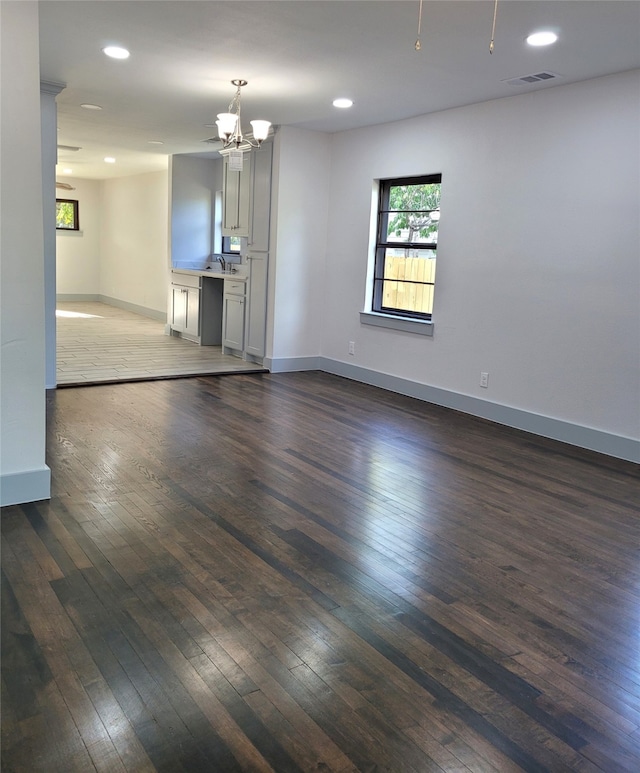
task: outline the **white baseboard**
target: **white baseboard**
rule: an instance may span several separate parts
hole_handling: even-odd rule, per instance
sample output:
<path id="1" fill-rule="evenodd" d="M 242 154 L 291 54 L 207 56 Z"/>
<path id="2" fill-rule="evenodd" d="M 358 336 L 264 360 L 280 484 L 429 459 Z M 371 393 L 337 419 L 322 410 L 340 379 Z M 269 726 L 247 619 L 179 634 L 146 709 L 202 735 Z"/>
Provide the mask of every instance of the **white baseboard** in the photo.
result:
<path id="1" fill-rule="evenodd" d="M 0 475 L 0 506 L 5 506 L 49 499 L 51 487 L 51 471 L 47 465 L 44 468 Z"/>
<path id="2" fill-rule="evenodd" d="M 271 373 L 294 372 L 312 370 L 326 370 L 324 363 L 330 361 L 320 356 L 315 357 L 304 357 L 282 358 L 274 359 L 265 357 L 263 364 Z"/>
<path id="3" fill-rule="evenodd" d="M 100 295 L 96 294 L 76 293 L 58 293 L 56 296 L 56 302 L 100 302 Z"/>
<path id="4" fill-rule="evenodd" d="M 57 294 L 56 300 L 60 302 L 99 302 L 129 311 L 159 321 L 166 322 L 167 316 L 166 312 L 152 309 L 115 298 L 99 294 L 70 294 Z"/>
<path id="5" fill-rule="evenodd" d="M 167 318 L 166 311 L 161 311 L 149 308 L 107 296 L 101 295 L 99 297 L 100 302 L 125 310 L 160 321 L 166 322 Z"/>
<path id="6" fill-rule="evenodd" d="M 265 365 L 272 373 L 318 370 L 337 375 L 485 419 L 523 431 L 625 460 L 640 463 L 640 441 L 503 405 L 480 399 L 475 397 L 438 388 L 328 358 L 319 356 L 270 359 L 265 361 Z"/>

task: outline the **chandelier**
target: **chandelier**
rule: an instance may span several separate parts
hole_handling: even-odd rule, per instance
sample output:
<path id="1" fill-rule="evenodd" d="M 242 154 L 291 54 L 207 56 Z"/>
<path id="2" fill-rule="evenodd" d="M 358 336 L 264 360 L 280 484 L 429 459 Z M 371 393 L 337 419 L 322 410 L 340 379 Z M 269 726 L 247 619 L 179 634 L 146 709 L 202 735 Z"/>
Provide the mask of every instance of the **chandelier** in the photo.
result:
<path id="1" fill-rule="evenodd" d="M 242 133 L 241 120 L 241 88 L 247 85 L 247 80 L 235 79 L 230 82 L 237 89 L 234 97 L 229 105 L 228 112 L 218 114 L 216 123 L 219 137 L 223 144 L 223 149 L 234 147 L 237 151 L 241 145 L 249 145 L 253 147 L 259 147 L 263 141 L 267 138 L 271 123 L 265 120 L 254 120 L 250 121 L 252 129 L 253 139 L 244 137 Z"/>

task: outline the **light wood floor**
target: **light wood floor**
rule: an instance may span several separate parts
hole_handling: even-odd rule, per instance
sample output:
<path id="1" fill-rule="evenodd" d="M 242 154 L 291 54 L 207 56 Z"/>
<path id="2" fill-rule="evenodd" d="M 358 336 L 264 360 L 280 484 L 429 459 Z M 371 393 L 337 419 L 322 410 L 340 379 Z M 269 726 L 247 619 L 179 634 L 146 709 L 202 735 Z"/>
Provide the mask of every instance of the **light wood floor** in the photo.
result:
<path id="1" fill-rule="evenodd" d="M 310 372 L 167 380 L 56 390 L 48 394 L 47 460 L 52 472 L 52 501 L 5 508 L 2 513 L 2 773 L 597 773 L 640 772 L 640 487 L 637 467 L 327 374 Z"/>
<path id="2" fill-rule="evenodd" d="M 164 323 L 118 308 L 97 302 L 58 302 L 57 307 L 57 386 L 71 386 L 122 381 L 145 380 L 203 374 L 218 375 L 229 373 L 263 371 L 261 367 L 236 357 L 224 355 L 220 346 L 202 347 L 192 342 L 164 334 Z"/>

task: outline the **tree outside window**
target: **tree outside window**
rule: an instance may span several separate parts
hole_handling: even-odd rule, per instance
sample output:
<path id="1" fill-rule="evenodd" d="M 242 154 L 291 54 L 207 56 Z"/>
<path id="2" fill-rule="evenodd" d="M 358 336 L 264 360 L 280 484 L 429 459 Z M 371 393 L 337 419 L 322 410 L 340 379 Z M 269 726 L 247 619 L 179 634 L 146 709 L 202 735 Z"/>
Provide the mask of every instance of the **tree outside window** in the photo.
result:
<path id="1" fill-rule="evenodd" d="M 56 198 L 56 230 L 70 230 L 79 231 L 79 221 L 78 200 L 62 199 Z"/>

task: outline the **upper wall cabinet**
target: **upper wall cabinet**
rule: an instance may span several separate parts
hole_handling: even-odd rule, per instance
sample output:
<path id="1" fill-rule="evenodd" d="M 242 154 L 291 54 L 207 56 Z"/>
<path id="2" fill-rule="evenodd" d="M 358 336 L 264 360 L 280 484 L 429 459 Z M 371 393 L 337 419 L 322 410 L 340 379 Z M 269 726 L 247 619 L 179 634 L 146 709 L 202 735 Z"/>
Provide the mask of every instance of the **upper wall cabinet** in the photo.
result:
<path id="1" fill-rule="evenodd" d="M 223 236 L 249 237 L 250 227 L 250 201 L 251 197 L 252 163 L 253 152 L 245 151 L 243 161 L 243 168 L 241 172 L 229 170 L 229 159 L 227 155 L 224 156 L 223 178 L 223 213 L 222 232 Z"/>
<path id="2" fill-rule="evenodd" d="M 262 146 L 252 152 L 252 171 L 250 219 L 250 228 L 248 246 L 252 252 L 269 252 L 270 205 L 271 201 L 271 179 L 273 144 L 265 141 Z"/>

